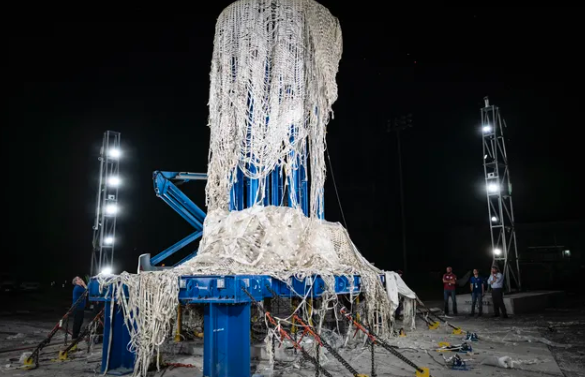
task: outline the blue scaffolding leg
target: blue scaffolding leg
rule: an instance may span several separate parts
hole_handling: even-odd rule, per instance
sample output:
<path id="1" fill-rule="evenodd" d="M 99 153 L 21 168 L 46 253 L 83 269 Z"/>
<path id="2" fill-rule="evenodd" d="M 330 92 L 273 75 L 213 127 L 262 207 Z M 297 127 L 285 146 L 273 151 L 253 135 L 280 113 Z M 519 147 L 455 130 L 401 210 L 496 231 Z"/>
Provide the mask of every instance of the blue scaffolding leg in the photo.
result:
<path id="1" fill-rule="evenodd" d="M 250 337 L 251 303 L 230 305 L 226 304 L 206 304 L 204 310 L 204 332 L 203 373 L 204 377 L 250 377 L 251 370 L 250 353 Z"/>
<path id="2" fill-rule="evenodd" d="M 106 302 L 105 306 L 104 315 L 105 319 L 104 324 L 104 340 L 103 344 L 101 372 L 104 373 L 107 366 L 107 373 L 111 375 L 125 375 L 133 372 L 135 359 L 135 354 L 127 349 L 130 341 L 130 334 L 126 326 L 121 308 L 113 302 Z M 110 316 L 111 309 L 111 305 L 114 305 L 113 317 Z M 110 337 L 112 337 L 111 342 L 110 346 Z M 109 363 L 108 360 L 108 353 L 109 355 Z"/>

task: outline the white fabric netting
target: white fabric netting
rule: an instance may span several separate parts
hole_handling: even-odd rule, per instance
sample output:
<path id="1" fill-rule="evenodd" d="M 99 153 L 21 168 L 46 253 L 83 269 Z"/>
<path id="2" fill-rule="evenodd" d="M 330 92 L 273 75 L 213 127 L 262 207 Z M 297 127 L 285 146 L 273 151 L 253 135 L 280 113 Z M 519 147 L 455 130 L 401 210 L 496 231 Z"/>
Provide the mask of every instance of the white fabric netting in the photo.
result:
<path id="1" fill-rule="evenodd" d="M 265 177 L 279 165 L 286 182 L 299 167 L 298 161 L 310 161 L 310 214 L 316 215 L 322 200 L 326 169 L 324 160 L 326 127 L 332 111 L 332 104 L 337 100 L 337 85 L 335 79 L 342 50 L 341 30 L 337 19 L 323 6 L 312 0 L 242 0 L 234 3 L 224 10 L 217 22 L 211 71 L 209 111 L 210 142 L 207 193 L 207 210 L 228 209 L 230 189 L 236 180 L 238 167 L 248 178 L 259 179 L 257 203 L 261 202 L 265 193 Z"/>
<path id="2" fill-rule="evenodd" d="M 100 278 L 101 288 L 110 287 L 121 304 L 131 335 L 130 348 L 136 352 L 135 375 L 145 375 L 153 357 L 169 334 L 178 306 L 179 276 L 187 275 L 256 274 L 269 275 L 284 281 L 293 276 L 300 278 L 320 274 L 327 289 L 317 313 L 320 331 L 326 313 L 338 305 L 333 277 L 359 275 L 366 306 L 364 317 L 381 335 L 390 334 L 389 321 L 393 314 L 389 297 L 380 281 L 380 271 L 363 258 L 341 225 L 319 220 L 326 172 L 324 159 L 326 127 L 337 95 L 336 75 L 342 48 L 341 30 L 337 19 L 325 8 L 313 0 L 239 0 L 222 12 L 217 22 L 212 63 L 209 109 L 210 147 L 206 193 L 208 210 L 198 255 L 185 264 L 169 270 Z M 310 170 L 310 217 L 305 216 L 294 202 L 291 207 L 261 206 L 265 190 L 266 177 L 277 168 L 286 184 L 300 166 L 299 161 Z M 231 190 L 237 178 L 238 168 L 247 177 L 260 180 L 255 206 L 241 211 L 228 212 Z M 301 316 L 313 311 L 312 306 L 302 299 L 299 307 L 310 310 L 296 310 Z M 277 319 L 283 323 L 290 322 L 290 317 Z M 294 197 L 291 186 L 285 192 Z"/>

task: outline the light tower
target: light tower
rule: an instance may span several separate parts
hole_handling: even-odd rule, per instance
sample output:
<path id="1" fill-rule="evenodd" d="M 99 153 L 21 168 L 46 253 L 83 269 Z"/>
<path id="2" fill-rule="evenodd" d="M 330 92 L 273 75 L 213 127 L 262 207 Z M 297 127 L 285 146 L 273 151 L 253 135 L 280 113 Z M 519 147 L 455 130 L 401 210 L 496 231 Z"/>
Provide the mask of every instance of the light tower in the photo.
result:
<path id="1" fill-rule="evenodd" d="M 483 154 L 486 191 L 488 206 L 488 218 L 490 229 L 493 258 L 493 263 L 499 265 L 505 278 L 505 287 L 508 292 L 512 289 L 511 277 L 517 289 L 521 289 L 520 271 L 515 231 L 515 224 L 512 197 L 512 187 L 504 136 L 505 121 L 501 117 L 499 108 L 489 104 L 489 98 L 484 97 L 485 107 L 481 109 L 483 144 Z"/>
<path id="2" fill-rule="evenodd" d="M 93 227 L 94 232 L 93 239 L 93 247 L 91 261 L 91 276 L 95 276 L 101 272 L 107 273 L 111 273 L 116 238 L 115 231 L 117 215 L 119 209 L 118 204 L 118 188 L 120 184 L 119 171 L 119 161 L 121 157 L 120 140 L 120 132 L 106 131 L 103 136 L 103 141 L 99 157 L 100 165 L 100 174 L 97 193 L 96 208 L 96 215 Z"/>

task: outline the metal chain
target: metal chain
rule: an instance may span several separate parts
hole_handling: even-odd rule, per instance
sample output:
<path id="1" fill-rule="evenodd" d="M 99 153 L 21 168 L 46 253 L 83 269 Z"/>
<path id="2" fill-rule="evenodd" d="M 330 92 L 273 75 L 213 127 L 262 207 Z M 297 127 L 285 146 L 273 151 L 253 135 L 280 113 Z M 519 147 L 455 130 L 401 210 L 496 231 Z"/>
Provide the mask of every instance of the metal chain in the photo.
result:
<path id="1" fill-rule="evenodd" d="M 336 350 L 322 338 L 321 334 L 319 334 L 309 325 L 305 324 L 310 330 L 320 338 L 317 341 L 317 349 L 319 349 L 319 340 L 327 350 L 354 376 L 358 376 L 359 374 Z M 265 285 L 267 289 L 272 295 L 277 296 L 276 291 L 275 293 L 269 285 Z"/>
<path id="2" fill-rule="evenodd" d="M 408 359 L 403 355 L 397 351 L 396 351 L 395 347 L 389 345 L 384 341 L 379 338 L 374 332 L 368 329 L 369 334 L 374 338 L 373 342 L 377 343 L 385 349 L 405 363 L 412 367 L 417 371 L 421 373 L 424 371 L 421 368 Z M 365 326 L 352 316 L 350 317 L 343 315 L 347 320 L 352 322 L 355 321 L 365 328 Z"/>
<path id="3" fill-rule="evenodd" d="M 313 357 L 301 346 L 295 342 L 296 345 L 300 351 L 303 357 L 310 362 L 316 367 L 314 368 L 320 369 L 324 376 L 329 377 L 334 377 L 330 373 L 321 366 L 317 360 Z M 264 310 L 245 287 L 241 287 L 244 292 L 257 307 L 266 315 L 266 313 Z M 297 347 L 294 347 L 296 351 Z"/>
<path id="4" fill-rule="evenodd" d="M 336 351 L 318 334 L 320 339 L 319 339 L 327 350 L 354 376 L 358 376 L 360 374 L 343 358 L 342 358 L 340 354 Z"/>
<path id="5" fill-rule="evenodd" d="M 372 342 L 370 342 L 371 352 L 371 377 L 377 377 L 377 375 L 375 369 L 375 344 Z"/>
<path id="6" fill-rule="evenodd" d="M 316 342 L 316 361 L 319 362 L 320 354 L 320 347 L 319 342 Z M 319 369 L 320 368 L 316 368 L 315 376 L 318 377 L 320 376 Z"/>

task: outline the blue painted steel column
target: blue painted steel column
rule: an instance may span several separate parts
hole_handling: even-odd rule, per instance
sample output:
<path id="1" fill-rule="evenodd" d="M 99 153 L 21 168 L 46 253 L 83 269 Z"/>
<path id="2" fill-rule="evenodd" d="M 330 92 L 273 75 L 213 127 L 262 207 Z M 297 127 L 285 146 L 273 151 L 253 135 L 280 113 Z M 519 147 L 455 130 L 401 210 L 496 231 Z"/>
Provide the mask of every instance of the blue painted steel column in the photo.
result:
<path id="1" fill-rule="evenodd" d="M 236 174 L 237 181 L 233 185 L 230 194 L 230 203 L 229 210 L 231 211 L 238 210 L 242 210 L 244 207 L 244 187 L 245 181 L 244 174 L 238 166 Z"/>
<path id="2" fill-rule="evenodd" d="M 113 375 L 125 375 L 133 372 L 135 360 L 135 353 L 128 351 L 128 345 L 130 341 L 130 334 L 126 325 L 121 308 L 114 302 L 106 301 L 104 312 L 104 332 L 101 371 L 103 374 L 108 366 L 108 374 Z M 113 317 L 110 315 L 111 309 L 111 305 L 114 305 Z M 112 337 L 110 347 L 107 346 L 110 344 L 110 337 Z M 109 355 L 109 364 L 108 361 L 108 353 Z"/>
<path id="3" fill-rule="evenodd" d="M 281 170 L 280 166 L 276 166 L 271 175 L 271 205 L 278 206 L 282 205 L 282 178 L 280 174 Z"/>
<path id="4" fill-rule="evenodd" d="M 256 202 L 259 196 L 258 190 L 259 188 L 259 184 L 258 179 L 255 179 L 247 178 L 248 185 L 247 188 L 247 207 L 245 208 L 249 208 L 253 206 Z M 249 169 L 252 174 L 254 174 L 257 172 L 256 167 L 254 164 L 250 164 Z"/>
<path id="5" fill-rule="evenodd" d="M 303 143 L 303 152 L 300 169 L 300 190 L 301 206 L 304 214 L 308 217 L 309 215 L 309 202 L 308 181 L 307 170 L 308 170 L 307 147 L 307 143 L 305 140 Z"/>
<path id="6" fill-rule="evenodd" d="M 321 196 L 317 204 L 318 208 L 317 209 L 317 217 L 320 219 L 324 219 L 324 195 L 321 195 Z M 323 189 L 320 191 L 322 192 L 325 190 Z"/>
<path id="7" fill-rule="evenodd" d="M 230 305 L 213 303 L 204 305 L 204 332 L 203 373 L 204 377 L 250 377 L 251 370 L 250 351 L 250 333 L 251 303 Z"/>
<path id="8" fill-rule="evenodd" d="M 291 171 L 287 182 L 289 187 L 288 194 L 288 206 L 297 208 L 300 204 L 300 174 L 299 170 L 300 160 L 299 155 L 293 150 L 289 155 L 289 160 L 292 161 L 291 166 Z M 291 144 L 295 142 L 295 137 L 294 126 L 291 126 L 291 135 L 290 140 Z"/>
<path id="9" fill-rule="evenodd" d="M 247 208 L 251 207 L 255 204 L 258 197 L 259 197 L 258 188 L 259 186 L 258 179 L 252 179 L 247 177 Z M 254 101 L 250 93 L 248 93 L 248 99 L 247 103 L 249 112 L 249 116 L 247 128 L 247 139 L 251 138 L 251 127 L 253 120 Z M 257 173 L 257 167 L 254 163 L 254 155 L 248 155 L 251 161 L 248 167 L 251 174 Z"/>

